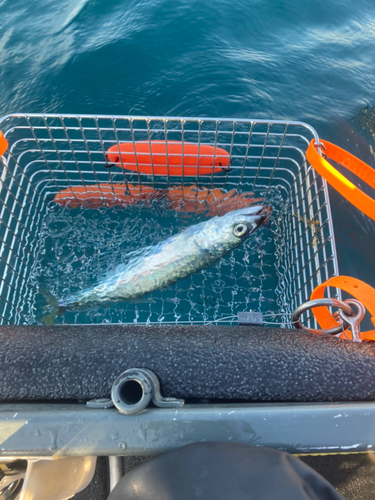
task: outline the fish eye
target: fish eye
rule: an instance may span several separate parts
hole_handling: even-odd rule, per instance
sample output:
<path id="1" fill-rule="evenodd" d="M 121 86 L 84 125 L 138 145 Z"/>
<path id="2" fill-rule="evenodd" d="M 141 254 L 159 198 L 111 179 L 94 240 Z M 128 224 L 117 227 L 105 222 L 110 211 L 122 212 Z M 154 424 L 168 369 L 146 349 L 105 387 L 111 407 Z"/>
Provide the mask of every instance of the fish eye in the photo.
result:
<path id="1" fill-rule="evenodd" d="M 236 237 L 242 237 L 248 234 L 248 228 L 245 224 L 241 223 L 234 226 L 233 233 Z"/>

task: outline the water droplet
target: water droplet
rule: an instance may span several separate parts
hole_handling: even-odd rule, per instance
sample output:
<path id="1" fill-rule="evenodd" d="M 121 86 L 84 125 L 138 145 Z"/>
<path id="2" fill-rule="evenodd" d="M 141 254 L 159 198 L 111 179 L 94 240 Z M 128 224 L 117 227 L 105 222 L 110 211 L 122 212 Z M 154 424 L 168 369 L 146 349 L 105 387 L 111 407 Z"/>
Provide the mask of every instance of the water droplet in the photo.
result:
<path id="1" fill-rule="evenodd" d="M 119 443 L 119 448 L 125 450 L 127 448 L 127 444 L 125 443 Z"/>

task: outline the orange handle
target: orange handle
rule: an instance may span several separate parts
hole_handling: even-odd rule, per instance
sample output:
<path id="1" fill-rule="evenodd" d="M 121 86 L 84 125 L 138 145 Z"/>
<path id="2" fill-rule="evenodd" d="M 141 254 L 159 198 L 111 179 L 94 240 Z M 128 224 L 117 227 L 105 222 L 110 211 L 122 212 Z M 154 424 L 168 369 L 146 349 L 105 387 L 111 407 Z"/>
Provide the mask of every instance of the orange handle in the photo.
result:
<path id="1" fill-rule="evenodd" d="M 366 215 L 375 221 L 375 201 L 358 188 L 339 172 L 324 158 L 320 155 L 316 149 L 314 138 L 310 143 L 306 153 L 306 157 L 315 170 L 333 187 L 349 201 Z M 327 141 L 320 140 L 324 147 L 324 155 L 328 158 L 340 164 L 348 170 L 352 172 L 371 187 L 375 189 L 375 170 L 368 165 L 344 150 Z"/>
<path id="2" fill-rule="evenodd" d="M 1 131 L 0 132 L 0 156 L 1 156 L 5 153 L 8 148 L 8 143 L 7 141 L 3 135 Z"/>
<path id="3" fill-rule="evenodd" d="M 348 293 L 358 300 L 364 305 L 371 315 L 372 322 L 375 327 L 375 289 L 360 280 L 351 277 L 343 276 L 338 276 L 329 279 L 324 283 L 315 288 L 311 296 L 311 300 L 324 298 L 324 292 L 326 287 L 336 287 Z M 312 309 L 314 315 L 321 328 L 325 329 L 329 329 L 337 326 L 337 323 L 327 307 L 324 306 Z M 365 332 L 361 332 L 359 337 L 363 340 L 370 340 L 375 341 L 375 330 Z M 343 334 L 340 337 L 345 338 Z"/>

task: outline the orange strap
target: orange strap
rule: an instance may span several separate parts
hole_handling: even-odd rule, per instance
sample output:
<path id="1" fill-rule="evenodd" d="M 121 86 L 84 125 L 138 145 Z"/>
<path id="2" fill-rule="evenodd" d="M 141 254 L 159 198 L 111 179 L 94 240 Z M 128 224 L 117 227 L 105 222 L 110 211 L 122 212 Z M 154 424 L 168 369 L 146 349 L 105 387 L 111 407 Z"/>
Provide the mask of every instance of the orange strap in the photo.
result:
<path id="1" fill-rule="evenodd" d="M 338 276 L 329 279 L 329 280 L 315 288 L 311 296 L 311 300 L 324 298 L 324 292 L 326 287 L 336 287 L 348 293 L 361 302 L 369 312 L 371 315 L 371 320 L 375 327 L 375 289 L 360 280 L 351 277 L 343 276 Z M 312 309 L 314 315 L 321 328 L 325 329 L 329 329 L 337 326 L 337 322 L 331 314 L 328 308 L 324 306 Z M 375 330 L 365 332 L 361 332 L 359 337 L 363 340 L 370 340 L 375 341 Z M 340 334 L 341 338 L 345 338 L 344 334 Z"/>
<path id="2" fill-rule="evenodd" d="M 7 141 L 3 135 L 1 131 L 0 132 L 0 156 L 1 156 L 5 153 L 8 148 L 8 143 Z"/>
<path id="3" fill-rule="evenodd" d="M 333 187 L 349 201 L 366 215 L 375 221 L 375 201 L 353 184 L 344 176 L 339 172 L 324 158 L 320 155 L 316 149 L 314 138 L 310 143 L 306 153 L 306 157 L 315 170 Z M 344 150 L 327 141 L 320 140 L 324 147 L 324 155 L 328 158 L 340 164 L 348 170 L 352 172 L 371 187 L 375 189 L 375 170 L 368 165 Z"/>

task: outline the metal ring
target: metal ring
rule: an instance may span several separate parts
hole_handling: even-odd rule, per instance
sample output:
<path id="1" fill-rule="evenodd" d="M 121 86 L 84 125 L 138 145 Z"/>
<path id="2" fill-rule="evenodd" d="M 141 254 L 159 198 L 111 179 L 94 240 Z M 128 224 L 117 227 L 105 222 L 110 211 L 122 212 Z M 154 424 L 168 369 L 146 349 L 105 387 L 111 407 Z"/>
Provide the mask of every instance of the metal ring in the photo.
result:
<path id="1" fill-rule="evenodd" d="M 320 147 L 318 148 L 321 148 L 324 152 L 326 148 L 325 145 L 324 143 L 323 145 L 323 143 L 319 141 L 315 141 L 314 143 L 314 147 L 316 148 Z"/>
<path id="2" fill-rule="evenodd" d="M 346 321 L 334 328 L 326 330 L 316 330 L 306 327 L 299 321 L 301 315 L 305 312 L 313 308 L 323 306 L 331 307 L 335 307 L 344 311 L 349 316 L 353 316 L 354 313 L 349 304 L 339 300 L 331 298 L 321 299 L 317 299 L 303 303 L 303 304 L 296 308 L 292 315 L 292 322 L 297 329 L 303 329 L 309 331 L 314 330 L 315 332 L 324 333 L 332 335 L 336 335 L 346 329 L 350 326 Z"/>

